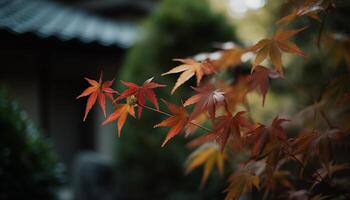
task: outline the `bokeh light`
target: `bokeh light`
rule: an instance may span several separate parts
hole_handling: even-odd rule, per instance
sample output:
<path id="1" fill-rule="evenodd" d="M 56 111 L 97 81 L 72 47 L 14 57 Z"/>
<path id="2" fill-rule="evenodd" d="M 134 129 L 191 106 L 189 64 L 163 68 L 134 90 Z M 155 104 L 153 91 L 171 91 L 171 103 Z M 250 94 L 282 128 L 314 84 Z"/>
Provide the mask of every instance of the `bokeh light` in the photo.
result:
<path id="1" fill-rule="evenodd" d="M 267 0 L 229 0 L 229 5 L 231 13 L 231 14 L 236 15 L 242 15 L 248 11 L 251 10 L 256 10 L 263 7 L 265 5 L 266 1 Z"/>

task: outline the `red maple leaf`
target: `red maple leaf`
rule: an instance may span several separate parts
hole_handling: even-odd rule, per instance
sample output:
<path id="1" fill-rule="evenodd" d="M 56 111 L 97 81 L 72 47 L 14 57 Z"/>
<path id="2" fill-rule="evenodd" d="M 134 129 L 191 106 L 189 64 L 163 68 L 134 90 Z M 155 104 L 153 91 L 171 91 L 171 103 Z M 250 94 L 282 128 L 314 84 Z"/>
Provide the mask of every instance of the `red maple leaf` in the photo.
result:
<path id="1" fill-rule="evenodd" d="M 157 124 L 153 127 L 170 127 L 170 129 L 162 145 L 162 147 L 171 139 L 181 131 L 188 123 L 188 114 L 184 107 L 182 106 L 177 106 L 163 100 L 163 101 L 167 106 L 172 115 L 169 116 L 169 117 L 158 124 Z"/>
<path id="2" fill-rule="evenodd" d="M 263 101 L 262 103 L 264 106 L 265 100 L 265 98 L 268 91 L 269 83 L 269 78 L 275 78 L 279 77 L 279 73 L 274 70 L 271 70 L 262 66 L 256 66 L 254 69 L 254 70 L 251 75 L 248 76 L 248 91 L 257 90 L 258 88 L 260 92 L 263 97 Z"/>
<path id="3" fill-rule="evenodd" d="M 278 147 L 279 142 L 277 141 L 283 141 L 281 142 L 287 143 L 287 135 L 283 127 L 281 126 L 283 122 L 290 121 L 286 119 L 282 119 L 278 117 L 275 117 L 272 123 L 267 128 L 265 125 L 261 124 L 258 126 L 253 130 L 247 133 L 249 143 L 252 144 L 251 157 L 254 158 L 260 158 L 265 156 L 275 149 L 275 147 Z"/>
<path id="4" fill-rule="evenodd" d="M 103 83 L 102 82 L 103 73 L 101 73 L 99 80 L 99 82 L 96 81 L 88 78 L 85 78 L 91 86 L 84 90 L 77 98 L 78 99 L 82 97 L 89 96 L 86 106 L 85 113 L 83 121 L 85 121 L 86 117 L 98 98 L 98 102 L 103 112 L 105 117 L 106 117 L 106 110 L 105 106 L 106 102 L 105 98 L 106 96 L 113 100 L 113 94 L 117 93 L 117 91 L 113 90 L 111 87 L 114 81 L 115 80 L 109 81 L 107 81 Z"/>
<path id="5" fill-rule="evenodd" d="M 139 86 L 133 83 L 125 81 L 120 80 L 124 85 L 128 87 L 128 89 L 121 93 L 119 97 L 117 97 L 115 101 L 117 101 L 128 97 L 134 95 L 136 96 L 138 107 L 138 116 L 140 119 L 142 112 L 142 106 L 146 104 L 145 103 L 146 99 L 150 100 L 156 108 L 158 111 L 159 107 L 159 106 L 157 98 L 155 92 L 152 90 L 159 87 L 165 87 L 165 85 L 160 84 L 153 82 L 152 83 L 153 78 L 153 77 L 144 82 L 142 86 Z"/>
<path id="6" fill-rule="evenodd" d="M 293 142 L 293 144 L 295 147 L 293 154 L 298 155 L 302 155 L 303 162 L 307 161 L 316 155 L 319 160 L 325 167 L 329 167 L 331 165 L 332 153 L 332 145 L 336 143 L 339 144 L 343 141 L 346 136 L 346 131 L 334 127 L 334 128 L 323 130 L 304 130 L 297 136 Z"/>
<path id="7" fill-rule="evenodd" d="M 242 147 L 241 131 L 241 127 L 245 127 L 246 128 L 251 129 L 253 125 L 244 117 L 241 115 L 245 114 L 245 110 L 237 113 L 233 116 L 231 113 L 227 113 L 226 115 L 215 118 L 213 131 L 196 139 L 192 141 L 191 140 L 190 146 L 194 146 L 210 141 L 214 141 L 214 140 L 220 144 L 221 146 L 222 151 L 231 137 L 233 139 L 235 143 L 241 144 Z"/>
<path id="8" fill-rule="evenodd" d="M 216 114 L 216 109 L 220 106 L 224 106 L 226 112 L 229 112 L 225 96 L 225 94 L 222 90 L 214 88 L 212 85 L 208 85 L 198 88 L 192 88 L 198 93 L 186 100 L 184 104 L 185 107 L 190 105 L 195 104 L 195 106 L 190 116 L 190 119 L 194 119 L 202 113 L 206 111 L 208 111 L 210 118 L 215 118 Z"/>

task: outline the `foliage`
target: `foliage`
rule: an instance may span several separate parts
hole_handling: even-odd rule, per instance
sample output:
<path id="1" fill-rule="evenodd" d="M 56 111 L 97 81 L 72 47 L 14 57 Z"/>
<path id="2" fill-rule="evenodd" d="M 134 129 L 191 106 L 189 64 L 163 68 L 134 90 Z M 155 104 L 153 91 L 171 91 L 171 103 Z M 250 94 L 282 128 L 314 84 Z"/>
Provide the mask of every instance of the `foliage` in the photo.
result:
<path id="1" fill-rule="evenodd" d="M 136 121 L 133 117 L 129 117 L 123 127 L 121 138 L 127 135 L 128 139 L 115 145 L 115 154 L 116 170 L 118 174 L 118 179 L 122 184 L 118 187 L 119 191 L 118 197 L 126 199 L 138 199 L 147 197 L 155 199 L 210 199 L 223 196 L 221 191 L 222 179 L 210 179 L 208 184 L 212 186 L 204 191 L 200 192 L 196 183 L 202 174 L 196 171 L 188 176 L 184 176 L 183 162 L 191 150 L 184 148 L 185 140 L 179 136 L 177 142 L 159 152 L 159 144 L 166 138 L 167 129 L 153 129 L 153 125 L 163 120 L 162 116 L 149 112 L 142 112 L 141 120 Z M 208 4 L 207 0 L 165 0 L 160 2 L 158 6 L 151 15 L 142 24 L 144 33 L 140 35 L 140 40 L 127 53 L 126 58 L 116 78 L 134 83 L 140 86 L 154 74 L 162 74 L 178 64 L 171 59 L 188 55 L 193 55 L 199 51 L 207 51 L 211 50 L 214 42 L 222 42 L 235 39 L 233 28 L 223 14 L 213 12 Z M 192 89 L 181 88 L 173 95 L 174 99 L 168 102 L 175 103 L 184 94 Z M 171 96 L 167 88 L 156 88 L 157 96 L 167 99 Z M 157 76 L 155 82 L 160 82 L 165 85 L 174 82 L 165 75 L 161 80 Z M 118 81 L 117 90 L 121 92 L 129 88 Z M 163 109 L 167 109 L 165 103 L 159 102 L 159 106 Z M 117 104 L 124 104 L 123 100 Z M 133 97 L 127 99 L 133 101 Z M 138 110 L 134 113 L 138 116 Z"/>
<path id="2" fill-rule="evenodd" d="M 112 86 L 113 82 L 114 81 L 109 81 L 102 83 L 102 73 L 98 82 L 97 81 L 86 78 L 86 80 L 91 86 L 84 90 L 82 94 L 77 97 L 77 99 L 81 98 L 82 97 L 89 96 L 86 107 L 84 118 L 84 122 L 89 112 L 93 106 L 96 102 L 97 99 L 105 117 L 106 117 L 106 96 L 113 100 L 113 98 L 112 94 L 117 93 L 117 92 L 110 88 Z"/>
<path id="3" fill-rule="evenodd" d="M 0 128 L 1 132 L 0 141 L 0 199 L 55 199 L 55 190 L 62 181 L 62 166 L 58 163 L 56 155 L 50 142 L 37 131 L 26 117 L 24 112 L 19 109 L 17 105 L 9 100 L 1 92 L 0 103 Z"/>
<path id="4" fill-rule="evenodd" d="M 171 94 L 196 74 L 197 87 L 193 88 L 195 94 L 179 107 L 166 102 L 171 113 L 163 112 L 157 105 L 155 109 L 146 105 L 144 99 L 129 95 L 135 101 L 127 101 L 128 106 L 147 109 L 168 117 L 155 128 L 166 126 L 171 128 L 162 147 L 170 140 L 184 131 L 192 140 L 189 144 L 190 147 L 200 146 L 189 157 L 186 171 L 189 172 L 202 165 L 204 166 L 201 187 L 206 181 L 215 164 L 222 175 L 226 161 L 226 170 L 231 173 L 226 190 L 226 199 L 238 199 L 242 196 L 252 194 L 258 198 L 285 199 L 350 199 L 349 180 L 349 158 L 344 155 L 349 145 L 350 93 L 348 32 L 339 32 L 334 24 L 326 28 L 325 18 L 332 12 L 337 13 L 338 6 L 342 6 L 341 1 L 331 0 L 316 0 L 298 1 L 289 1 L 291 10 L 276 23 L 277 28 L 273 36 L 261 40 L 251 46 L 241 46 L 235 45 L 231 48 L 220 51 L 220 56 L 214 58 L 210 52 L 207 56 L 178 59 L 182 64 L 163 74 L 181 73 L 172 90 Z M 247 97 L 258 90 L 262 96 L 264 105 L 270 79 L 274 82 L 288 82 L 288 76 L 284 77 L 283 68 L 286 64 L 282 60 L 284 53 L 292 53 L 303 57 L 308 56 L 291 40 L 308 31 L 316 39 L 312 47 L 325 60 L 342 69 L 329 75 L 327 86 L 319 85 L 319 97 L 310 102 L 305 102 L 294 118 L 275 116 L 270 125 L 265 125 L 251 118 L 253 111 Z M 243 62 L 241 58 L 247 52 L 255 54 L 255 58 L 251 60 L 250 74 L 237 73 L 229 74 L 230 70 L 239 68 Z M 292 91 L 294 86 L 286 84 L 282 89 Z M 311 26 L 315 21 L 321 23 L 319 28 Z M 265 61 L 269 56 L 271 63 Z M 326 52 L 318 51 L 322 47 Z M 305 21 L 305 17 L 312 18 Z M 222 73 L 228 75 L 223 78 Z"/>

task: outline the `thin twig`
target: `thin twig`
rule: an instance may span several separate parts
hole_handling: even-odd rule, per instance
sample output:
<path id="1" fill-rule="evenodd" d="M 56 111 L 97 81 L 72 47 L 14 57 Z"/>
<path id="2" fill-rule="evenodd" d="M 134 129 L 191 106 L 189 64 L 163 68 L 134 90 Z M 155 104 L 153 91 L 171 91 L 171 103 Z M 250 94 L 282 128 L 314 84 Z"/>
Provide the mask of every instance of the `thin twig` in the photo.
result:
<path id="1" fill-rule="evenodd" d="M 320 50 L 321 47 L 321 44 L 322 36 L 326 22 L 327 17 L 332 6 L 330 5 L 333 3 L 329 3 L 326 9 L 325 8 L 325 13 L 323 17 L 321 22 L 321 26 L 319 30 L 317 41 L 317 46 Z"/>
<path id="2" fill-rule="evenodd" d="M 334 128 L 334 127 L 327 116 L 326 115 L 323 110 L 320 110 L 321 116 L 323 117 L 327 124 L 329 128 Z"/>
<path id="3" fill-rule="evenodd" d="M 296 156 L 286 151 L 284 152 L 288 154 L 288 156 L 289 156 L 298 163 L 300 167 L 301 167 L 304 171 L 306 167 L 304 165 Z M 320 173 L 319 173 L 316 169 L 315 174 L 321 179 L 319 180 L 316 178 L 312 176 L 311 176 L 316 182 L 320 183 L 324 181 L 324 180 Z"/>
<path id="4" fill-rule="evenodd" d="M 162 111 L 158 109 L 153 108 L 145 105 L 142 105 L 138 103 L 137 105 L 147 109 L 149 110 L 153 110 L 152 111 L 160 113 L 169 117 L 172 116 L 174 116 L 166 112 Z"/>
<path id="5" fill-rule="evenodd" d="M 174 116 L 166 112 L 162 111 L 158 109 L 153 108 L 145 105 L 137 104 L 137 105 L 152 111 L 160 113 L 169 117 Z M 192 121 L 187 122 L 189 123 L 208 132 L 212 132 L 212 130 L 197 123 Z"/>
<path id="6" fill-rule="evenodd" d="M 306 168 L 301 160 L 300 160 L 294 155 L 287 150 L 285 149 L 282 150 L 290 157 L 298 163 L 303 170 L 305 170 L 305 168 Z M 315 172 L 320 179 L 319 181 L 317 178 L 316 178 L 312 176 L 311 177 L 316 181 L 319 183 L 321 183 L 323 180 L 324 182 L 324 180 L 320 173 L 316 170 L 316 172 Z M 288 143 L 282 140 L 281 140 L 286 147 L 290 146 L 289 145 Z"/>

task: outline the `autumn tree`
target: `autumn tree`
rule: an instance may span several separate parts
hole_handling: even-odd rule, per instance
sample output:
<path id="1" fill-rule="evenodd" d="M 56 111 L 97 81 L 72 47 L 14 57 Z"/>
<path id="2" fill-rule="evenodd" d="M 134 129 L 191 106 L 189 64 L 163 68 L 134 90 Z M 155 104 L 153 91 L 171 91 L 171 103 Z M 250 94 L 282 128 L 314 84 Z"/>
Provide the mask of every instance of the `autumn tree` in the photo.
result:
<path id="1" fill-rule="evenodd" d="M 117 122 L 118 135 L 123 134 L 122 128 L 128 117 L 142 119 L 143 112 L 155 112 L 165 117 L 161 122 L 155 122 L 154 128 L 163 128 L 169 130 L 161 146 L 165 148 L 175 140 L 183 135 L 189 140 L 188 147 L 195 148 L 186 162 L 186 174 L 198 168 L 204 168 L 200 187 L 204 188 L 211 172 L 216 169 L 223 176 L 227 173 L 232 174 L 226 177 L 228 184 L 224 191 L 227 199 L 238 199 L 242 196 L 252 194 L 258 199 L 350 199 L 349 159 L 346 153 L 348 148 L 350 126 L 349 122 L 350 80 L 349 76 L 350 64 L 350 37 L 348 29 L 341 29 L 342 24 L 332 23 L 347 4 L 343 1 L 329 0 L 313 0 L 301 1 L 293 0 L 288 2 L 282 16 L 271 29 L 273 33 L 251 45 L 245 46 L 236 44 L 212 53 L 174 59 L 175 66 L 159 76 L 177 76 L 176 80 L 169 92 L 173 95 L 187 86 L 188 81 L 195 80 L 191 90 L 193 95 L 181 102 L 175 102 L 170 98 L 162 101 L 168 110 L 160 109 L 156 92 L 165 85 L 157 82 L 158 77 L 135 83 L 122 79 L 121 83 L 126 86 L 125 90 L 118 92 L 110 88 L 111 82 L 86 80 L 92 85 L 78 97 L 88 96 L 85 118 L 88 112 L 98 100 L 104 114 L 106 99 L 110 99 L 115 106 L 114 112 L 108 116 L 103 124 Z M 304 101 L 299 100 L 298 112 L 288 116 L 276 115 L 265 124 L 253 119 L 254 111 L 249 96 L 259 94 L 262 108 L 267 102 L 267 95 L 272 86 L 299 95 L 305 95 L 309 99 Z M 293 66 L 285 70 L 285 54 L 294 54 L 296 60 L 303 60 L 313 56 L 323 57 L 319 68 L 311 69 L 317 74 L 321 70 L 326 70 L 327 78 L 320 80 L 313 78 L 318 89 L 311 92 L 311 87 L 302 81 L 297 84 L 288 74 L 293 74 Z M 299 47 L 298 38 L 304 38 L 306 33 L 310 35 L 313 55 Z M 249 61 L 241 58 L 248 54 L 255 54 Z M 247 69 L 240 72 L 239 68 Z M 313 72 L 307 74 L 313 77 Z"/>

